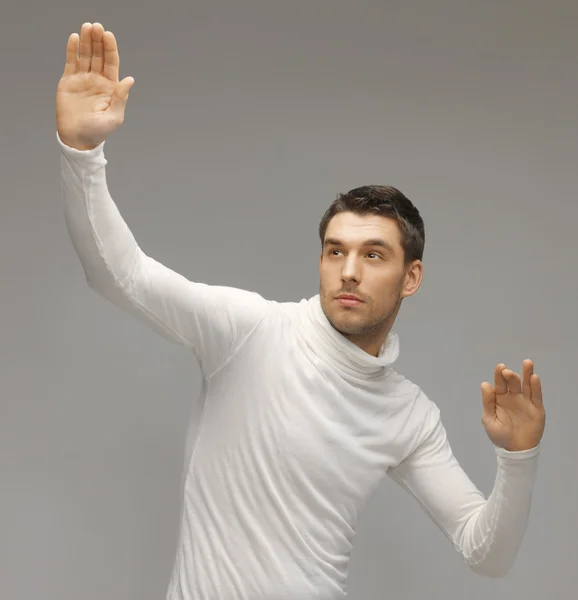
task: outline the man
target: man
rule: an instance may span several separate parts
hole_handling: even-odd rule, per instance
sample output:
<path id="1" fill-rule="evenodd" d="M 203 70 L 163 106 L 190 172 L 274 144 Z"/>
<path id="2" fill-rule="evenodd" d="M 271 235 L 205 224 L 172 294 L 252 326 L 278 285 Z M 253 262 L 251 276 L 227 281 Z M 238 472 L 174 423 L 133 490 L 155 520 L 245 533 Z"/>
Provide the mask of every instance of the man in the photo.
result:
<path id="1" fill-rule="evenodd" d="M 395 372 L 392 366 L 398 354 L 398 337 L 391 329 L 403 299 L 417 292 L 421 282 L 424 232 L 420 214 L 402 192 L 386 186 L 365 186 L 340 196 L 321 219 L 320 294 L 298 302 L 273 302 L 249 291 L 189 281 L 142 253 L 107 190 L 103 145 L 109 134 L 121 125 L 133 78 L 119 79 L 119 55 L 114 35 L 99 24 L 86 24 L 68 40 L 65 70 L 58 86 L 56 107 L 65 212 L 69 233 L 91 288 L 128 313 L 194 353 L 202 372 L 203 413 L 197 439 L 187 452 L 180 537 L 167 600 L 332 600 L 345 597 L 348 562 L 359 513 L 385 473 L 414 496 L 474 572 L 491 577 L 505 576 L 516 558 L 527 524 L 545 416 L 539 379 L 531 361 L 524 361 L 522 377 L 500 364 L 495 368 L 494 385 L 482 383 L 483 424 L 497 454 L 497 474 L 493 491 L 486 500 L 460 467 L 452 453 L 438 408 L 417 385 Z"/>

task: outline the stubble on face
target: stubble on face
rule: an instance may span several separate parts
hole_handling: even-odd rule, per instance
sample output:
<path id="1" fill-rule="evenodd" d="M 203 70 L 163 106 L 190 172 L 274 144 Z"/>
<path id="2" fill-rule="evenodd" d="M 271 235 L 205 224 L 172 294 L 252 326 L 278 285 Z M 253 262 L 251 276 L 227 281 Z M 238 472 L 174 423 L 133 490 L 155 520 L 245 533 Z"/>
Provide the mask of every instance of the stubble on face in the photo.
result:
<path id="1" fill-rule="evenodd" d="M 404 294 L 406 271 L 398 226 L 393 220 L 379 216 L 342 213 L 333 218 L 327 230 L 320 260 L 320 295 L 321 306 L 329 322 L 334 329 L 370 353 L 376 352 L 387 336 L 399 311 Z M 358 297 L 364 302 L 356 305 L 345 305 L 336 298 L 342 294 L 350 294 Z"/>
<path id="2" fill-rule="evenodd" d="M 349 339 L 366 339 L 376 337 L 389 331 L 398 312 L 402 301 L 401 291 L 403 283 L 403 279 L 387 298 L 380 301 L 360 294 L 359 290 L 353 289 L 342 289 L 334 293 L 327 292 L 320 284 L 320 301 L 323 312 L 334 329 Z M 342 306 L 335 302 L 335 297 L 340 294 L 349 294 L 360 296 L 363 301 L 363 305 L 350 307 Z"/>

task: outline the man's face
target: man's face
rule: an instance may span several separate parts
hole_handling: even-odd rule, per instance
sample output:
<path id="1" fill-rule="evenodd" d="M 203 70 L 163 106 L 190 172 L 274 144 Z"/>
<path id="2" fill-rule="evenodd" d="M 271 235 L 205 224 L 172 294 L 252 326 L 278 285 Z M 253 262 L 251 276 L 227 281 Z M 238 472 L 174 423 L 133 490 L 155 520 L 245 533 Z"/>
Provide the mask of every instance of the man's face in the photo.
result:
<path id="1" fill-rule="evenodd" d="M 359 215 L 349 212 L 342 212 L 332 218 L 327 228 L 319 265 L 320 271 L 320 300 L 325 314 L 335 329 L 370 353 L 376 354 L 392 326 L 403 298 L 416 292 L 421 282 L 422 272 L 421 260 L 404 266 L 404 253 L 401 244 L 401 235 L 397 224 L 394 220 L 378 215 Z M 339 297 L 347 294 L 356 296 L 360 301 L 349 300 Z"/>

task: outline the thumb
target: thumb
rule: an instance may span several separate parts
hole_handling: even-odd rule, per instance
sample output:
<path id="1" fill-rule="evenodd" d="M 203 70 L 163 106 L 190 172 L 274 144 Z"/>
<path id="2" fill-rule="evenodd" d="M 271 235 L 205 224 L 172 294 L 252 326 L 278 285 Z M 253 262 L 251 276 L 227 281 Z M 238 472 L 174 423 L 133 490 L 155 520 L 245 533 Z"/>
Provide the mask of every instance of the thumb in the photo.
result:
<path id="1" fill-rule="evenodd" d="M 481 386 L 482 399 L 483 411 L 483 416 L 486 418 L 491 418 L 495 416 L 496 410 L 496 406 L 495 393 L 493 388 L 490 383 L 484 382 Z"/>
<path id="2" fill-rule="evenodd" d="M 118 117 L 123 115 L 128 99 L 129 92 L 134 83 L 134 78 L 130 77 L 127 77 L 118 83 L 114 91 L 111 99 L 110 108 L 113 112 L 117 113 Z"/>

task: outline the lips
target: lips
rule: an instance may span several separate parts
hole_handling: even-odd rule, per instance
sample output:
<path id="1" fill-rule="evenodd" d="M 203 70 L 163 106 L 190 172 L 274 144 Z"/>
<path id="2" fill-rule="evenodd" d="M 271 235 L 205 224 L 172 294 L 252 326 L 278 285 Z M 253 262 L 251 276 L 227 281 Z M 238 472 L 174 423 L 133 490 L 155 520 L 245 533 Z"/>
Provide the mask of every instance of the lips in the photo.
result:
<path id="1" fill-rule="evenodd" d="M 338 303 L 343 306 L 350 306 L 348 307 L 357 306 L 364 304 L 362 300 L 356 296 L 347 294 L 345 295 L 341 295 L 337 297 Z"/>

